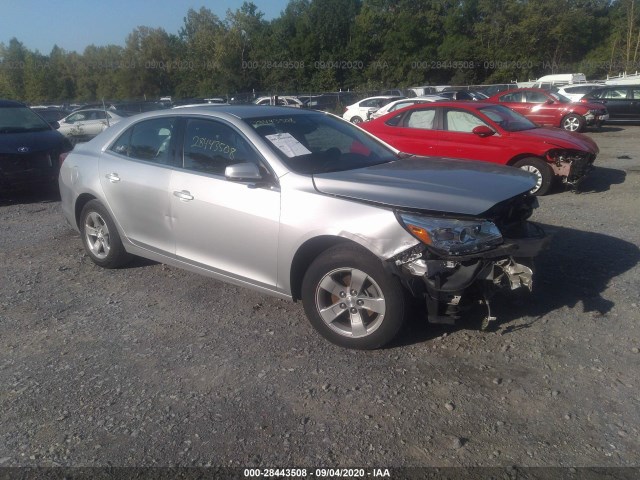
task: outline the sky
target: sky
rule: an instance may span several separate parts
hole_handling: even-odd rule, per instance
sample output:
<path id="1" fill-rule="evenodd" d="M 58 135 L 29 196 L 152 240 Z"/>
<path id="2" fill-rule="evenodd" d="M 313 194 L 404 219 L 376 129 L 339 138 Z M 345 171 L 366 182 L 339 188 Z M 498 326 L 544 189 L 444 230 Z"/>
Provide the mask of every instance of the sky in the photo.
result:
<path id="1" fill-rule="evenodd" d="M 111 44 L 124 46 L 127 35 L 139 26 L 162 28 L 169 34 L 178 34 L 189 7 L 198 10 L 204 6 L 223 20 L 228 9 L 235 10 L 242 6 L 243 0 L 62 0 L 0 0 L 0 43 L 8 44 L 11 38 L 15 37 L 29 50 L 48 55 L 55 45 L 67 51 L 76 51 L 81 54 L 88 45 L 104 46 Z M 289 0 L 252 0 L 267 20 L 277 18 L 287 5 Z"/>

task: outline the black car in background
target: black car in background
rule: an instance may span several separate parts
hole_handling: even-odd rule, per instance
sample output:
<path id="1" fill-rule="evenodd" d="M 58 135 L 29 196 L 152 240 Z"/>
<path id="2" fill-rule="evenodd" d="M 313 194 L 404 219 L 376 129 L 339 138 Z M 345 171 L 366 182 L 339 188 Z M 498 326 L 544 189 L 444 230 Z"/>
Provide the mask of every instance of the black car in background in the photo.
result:
<path id="1" fill-rule="evenodd" d="M 50 124 L 24 104 L 16 101 L 0 99 L 0 194 L 36 187 L 54 187 L 57 183 L 57 179 L 61 162 L 61 157 L 71 150 L 72 146 L 68 139 L 54 129 Z"/>
<path id="2" fill-rule="evenodd" d="M 65 117 L 71 113 L 71 111 L 66 109 L 50 107 L 31 107 L 31 109 L 37 113 L 43 118 L 50 124 L 54 125 L 57 121 Z"/>
<path id="3" fill-rule="evenodd" d="M 606 107 L 609 113 L 609 121 L 640 121 L 640 84 L 638 85 L 614 85 L 606 86 L 592 90 L 583 97 L 579 102 L 598 103 L 603 103 Z"/>

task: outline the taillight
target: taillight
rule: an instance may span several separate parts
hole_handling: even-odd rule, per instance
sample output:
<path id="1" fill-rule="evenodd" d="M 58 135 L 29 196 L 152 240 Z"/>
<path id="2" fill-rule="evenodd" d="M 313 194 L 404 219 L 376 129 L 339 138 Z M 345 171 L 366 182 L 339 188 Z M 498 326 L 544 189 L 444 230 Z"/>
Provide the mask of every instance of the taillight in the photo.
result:
<path id="1" fill-rule="evenodd" d="M 61 167 L 64 161 L 71 152 L 64 152 L 59 155 L 59 164 Z"/>
<path id="2" fill-rule="evenodd" d="M 581 97 L 580 102 L 584 103 L 588 103 L 588 99 L 582 98 Z"/>

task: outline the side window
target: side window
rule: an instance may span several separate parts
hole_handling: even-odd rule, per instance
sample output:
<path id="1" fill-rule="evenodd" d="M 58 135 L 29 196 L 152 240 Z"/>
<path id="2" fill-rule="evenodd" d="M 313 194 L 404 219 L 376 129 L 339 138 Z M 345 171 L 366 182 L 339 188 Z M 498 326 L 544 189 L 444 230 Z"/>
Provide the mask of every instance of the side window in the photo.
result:
<path id="1" fill-rule="evenodd" d="M 428 129 L 433 129 L 434 125 L 435 113 L 436 113 L 435 109 L 426 109 L 422 110 L 414 110 L 410 112 L 405 120 L 405 126 L 409 128 Z"/>
<path id="2" fill-rule="evenodd" d="M 155 162 L 160 164 L 169 165 L 173 163 L 174 157 L 170 149 L 171 140 L 174 136 L 176 119 L 172 117 L 167 117 L 148 120 L 137 123 L 124 132 L 110 148 L 113 152 L 136 159 Z"/>
<path id="3" fill-rule="evenodd" d="M 365 101 L 364 101 L 359 104 L 360 107 L 364 107 L 366 108 L 373 107 L 377 107 L 379 104 L 379 100 L 377 99 L 370 99 Z"/>
<path id="4" fill-rule="evenodd" d="M 499 99 L 500 102 L 522 102 L 523 94 L 522 92 L 513 92 L 515 93 L 510 93 L 502 96 Z"/>
<path id="5" fill-rule="evenodd" d="M 530 91 L 526 93 L 526 102 L 529 103 L 543 103 L 547 101 L 548 97 L 544 94 L 540 92 Z"/>
<path id="6" fill-rule="evenodd" d="M 600 98 L 611 99 L 626 99 L 626 89 L 622 88 L 617 88 L 619 89 L 613 89 L 607 90 L 603 96 Z"/>
<path id="7" fill-rule="evenodd" d="M 394 111 L 405 107 L 411 105 L 415 104 L 417 102 L 412 101 L 409 101 L 405 102 L 400 102 L 391 107 L 389 111 Z"/>
<path id="8" fill-rule="evenodd" d="M 77 113 L 68 117 L 67 122 L 70 123 L 74 123 L 76 122 L 85 120 L 85 114 L 83 113 Z"/>
<path id="9" fill-rule="evenodd" d="M 248 162 L 260 165 L 257 153 L 251 147 L 244 137 L 232 128 L 222 123 L 209 120 L 189 119 L 186 127 L 183 151 L 183 168 L 190 170 L 218 175 L 223 175 L 227 166 L 240 163 Z"/>
<path id="10" fill-rule="evenodd" d="M 632 98 L 635 99 L 640 99 L 640 88 L 634 87 L 635 88 L 631 88 Z"/>
<path id="11" fill-rule="evenodd" d="M 446 113 L 446 119 L 445 128 L 449 131 L 471 133 L 475 127 L 482 125 L 486 125 L 484 122 L 474 115 L 467 112 L 456 110 L 448 110 Z"/>

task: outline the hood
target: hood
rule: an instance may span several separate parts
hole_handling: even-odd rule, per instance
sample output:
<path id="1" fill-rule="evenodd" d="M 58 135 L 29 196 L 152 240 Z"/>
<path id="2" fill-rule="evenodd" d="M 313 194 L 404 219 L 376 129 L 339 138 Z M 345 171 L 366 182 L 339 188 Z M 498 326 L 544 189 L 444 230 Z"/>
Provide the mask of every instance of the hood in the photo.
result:
<path id="1" fill-rule="evenodd" d="M 562 148 L 579 150 L 595 154 L 599 153 L 599 149 L 596 143 L 589 137 L 580 133 L 567 131 L 559 128 L 542 127 L 510 133 L 511 136 L 519 136 L 534 141 L 543 141 L 547 144 Z"/>
<path id="2" fill-rule="evenodd" d="M 313 176 L 315 187 L 321 193 L 377 203 L 404 209 L 423 210 L 462 215 L 479 215 L 487 211 L 497 203 L 528 191 L 535 185 L 535 176 L 520 169 L 487 163 L 430 157 L 410 157 L 392 162 L 354 170 L 318 174 Z"/>
<path id="3" fill-rule="evenodd" d="M 0 134 L 0 154 L 28 154 L 54 150 L 57 151 L 66 151 L 71 149 L 71 144 L 67 145 L 68 141 L 63 135 L 54 130 L 45 130 L 36 132 L 14 133 Z M 18 151 L 24 148 L 28 149 L 28 151 Z"/>

